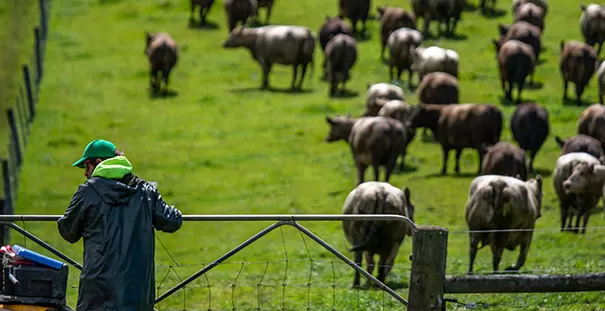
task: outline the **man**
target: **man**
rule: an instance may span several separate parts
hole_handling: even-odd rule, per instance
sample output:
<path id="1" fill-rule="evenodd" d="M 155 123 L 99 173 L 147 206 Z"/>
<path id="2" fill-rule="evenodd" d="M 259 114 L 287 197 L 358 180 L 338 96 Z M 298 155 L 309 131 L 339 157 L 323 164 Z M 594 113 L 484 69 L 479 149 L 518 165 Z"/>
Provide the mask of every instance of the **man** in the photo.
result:
<path id="1" fill-rule="evenodd" d="M 82 236 L 84 241 L 84 261 L 80 279 L 78 301 L 76 310 L 81 311 L 107 310 L 142 311 L 153 311 L 155 295 L 154 257 L 155 245 L 153 228 L 167 232 L 174 232 L 182 226 L 182 216 L 180 211 L 166 204 L 156 188 L 133 174 L 133 167 L 126 157 L 111 142 L 104 140 L 94 140 L 87 145 L 82 156 L 73 166 L 84 168 L 87 180 L 77 188 L 64 215 L 58 221 L 59 232 L 63 238 L 71 243 L 76 243 Z"/>

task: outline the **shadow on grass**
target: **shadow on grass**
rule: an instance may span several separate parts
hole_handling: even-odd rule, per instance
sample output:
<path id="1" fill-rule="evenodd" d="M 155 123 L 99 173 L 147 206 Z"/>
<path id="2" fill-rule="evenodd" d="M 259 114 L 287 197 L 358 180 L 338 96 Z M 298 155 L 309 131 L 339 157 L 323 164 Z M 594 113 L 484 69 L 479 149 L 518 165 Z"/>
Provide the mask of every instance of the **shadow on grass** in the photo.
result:
<path id="1" fill-rule="evenodd" d="M 258 87 L 247 87 L 245 88 L 235 88 L 231 90 L 232 92 L 237 93 L 247 94 L 248 93 L 258 93 L 267 92 L 274 93 L 295 94 L 299 94 L 312 93 L 313 91 L 312 89 L 292 90 L 290 87 L 286 88 L 278 88 L 270 87 L 266 89 L 263 90 Z"/>
<path id="2" fill-rule="evenodd" d="M 405 162 L 404 167 L 402 171 L 401 168 L 398 164 L 392 173 L 394 175 L 398 175 L 412 173 L 417 171 L 419 169 L 415 166 L 411 166 L 406 163 Z"/>
<path id="3" fill-rule="evenodd" d="M 445 177 L 462 178 L 476 177 L 479 176 L 476 172 L 470 173 L 472 172 L 468 172 L 456 173 L 449 172 L 445 174 L 441 174 L 441 172 L 434 172 L 436 173 L 431 173 L 423 176 L 423 177 L 428 179 L 433 178 Z"/>
<path id="4" fill-rule="evenodd" d="M 372 37 L 369 32 L 369 31 L 366 30 L 365 32 L 363 31 L 358 32 L 354 34 L 355 39 L 359 42 L 364 42 L 369 41 L 373 38 Z"/>
<path id="5" fill-rule="evenodd" d="M 495 8 L 497 9 L 487 9 L 482 11 L 481 14 L 484 17 L 489 19 L 493 19 L 501 17 L 505 15 L 506 13 L 506 11 L 501 9 Z"/>
<path id="6" fill-rule="evenodd" d="M 543 177 L 548 177 L 552 175 L 552 170 L 550 169 L 539 168 L 535 168 L 529 175 L 530 177 L 528 178 L 533 178 L 537 175 L 539 174 L 540 175 Z"/>
<path id="7" fill-rule="evenodd" d="M 477 6 L 473 5 L 475 4 L 471 4 L 467 2 L 464 4 L 463 11 L 466 12 L 473 12 L 477 10 Z"/>
<path id="8" fill-rule="evenodd" d="M 190 19 L 188 26 L 191 29 L 205 29 L 214 30 L 219 28 L 219 26 L 217 23 L 210 21 L 206 20 L 206 23 L 202 25 L 201 22 L 191 21 Z"/>
<path id="9" fill-rule="evenodd" d="M 541 89 L 543 88 L 543 84 L 542 82 L 538 82 L 534 81 L 533 83 L 527 83 L 526 85 L 526 89 L 535 90 Z"/>
<path id="10" fill-rule="evenodd" d="M 159 99 L 172 98 L 178 96 L 178 92 L 173 90 L 165 90 L 167 89 L 161 90 L 155 90 L 149 89 L 149 95 L 150 99 Z"/>
<path id="11" fill-rule="evenodd" d="M 567 97 L 569 98 L 563 98 L 562 100 L 562 104 L 565 106 L 588 106 L 592 103 L 590 103 L 584 100 L 580 100 L 579 103 L 574 97 L 574 99 Z"/>
<path id="12" fill-rule="evenodd" d="M 464 34 L 454 33 L 448 33 L 443 35 L 444 38 L 455 41 L 460 41 L 467 40 L 468 38 L 468 36 Z"/>
<path id="13" fill-rule="evenodd" d="M 356 97 L 359 95 L 359 92 L 346 89 L 341 89 L 343 90 L 338 90 L 335 95 L 331 96 L 330 97 L 330 98 L 335 99 L 344 99 Z"/>
<path id="14" fill-rule="evenodd" d="M 536 102 L 534 99 L 530 98 L 525 98 L 521 97 L 518 101 L 514 96 L 514 94 L 517 92 L 513 92 L 513 99 L 511 100 L 505 98 L 504 96 L 500 95 L 499 97 L 499 101 L 502 106 L 513 106 L 518 105 L 522 103 L 531 102 Z"/>

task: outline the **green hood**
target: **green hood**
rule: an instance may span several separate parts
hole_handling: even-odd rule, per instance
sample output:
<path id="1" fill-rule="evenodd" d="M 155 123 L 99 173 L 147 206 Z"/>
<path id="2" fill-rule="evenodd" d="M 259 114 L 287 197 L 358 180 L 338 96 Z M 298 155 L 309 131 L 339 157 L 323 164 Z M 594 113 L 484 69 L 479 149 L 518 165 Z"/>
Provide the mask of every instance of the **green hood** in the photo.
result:
<path id="1" fill-rule="evenodd" d="M 105 160 L 98 164 L 94 170 L 91 177 L 102 177 L 112 179 L 120 179 L 126 175 L 133 172 L 133 168 L 131 163 L 129 161 L 125 156 L 118 156 Z"/>

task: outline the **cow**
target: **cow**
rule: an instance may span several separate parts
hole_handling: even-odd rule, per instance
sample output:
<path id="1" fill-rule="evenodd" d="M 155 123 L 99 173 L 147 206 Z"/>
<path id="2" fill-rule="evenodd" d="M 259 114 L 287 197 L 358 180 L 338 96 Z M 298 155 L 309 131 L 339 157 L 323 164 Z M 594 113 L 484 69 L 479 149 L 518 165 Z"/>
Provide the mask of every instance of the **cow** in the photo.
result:
<path id="1" fill-rule="evenodd" d="M 366 101 L 366 109 L 362 116 L 377 116 L 378 113 L 382 106 L 385 102 L 380 101 L 376 101 L 376 99 L 397 100 L 405 101 L 404 93 L 402 88 L 393 84 L 385 83 L 378 83 L 373 85 L 367 84 Z"/>
<path id="2" fill-rule="evenodd" d="M 429 73 L 438 71 L 448 73 L 458 79 L 459 56 L 456 51 L 435 46 L 427 47 L 427 48 L 420 46 L 421 47 L 411 48 L 411 52 L 413 63 L 412 67 L 415 67 L 418 72 L 419 80 L 420 81 Z"/>
<path id="3" fill-rule="evenodd" d="M 357 22 L 360 21 L 362 22 L 362 33 L 365 33 L 367 29 L 366 26 L 366 22 L 369 14 L 370 6 L 370 0 L 339 0 L 338 2 L 339 12 L 338 16 L 341 18 L 348 18 L 351 20 L 353 33 L 355 34 L 359 33 L 357 29 Z"/>
<path id="4" fill-rule="evenodd" d="M 392 32 L 389 36 L 387 42 L 387 48 L 389 52 L 389 76 L 392 81 L 394 77 L 394 69 L 397 68 L 397 79 L 401 81 L 401 75 L 404 70 L 408 70 L 408 85 L 412 86 L 412 78 L 413 74 L 412 65 L 413 60 L 411 51 L 421 45 L 423 40 L 423 35 L 418 30 L 402 27 Z"/>
<path id="5" fill-rule="evenodd" d="M 592 160 L 590 163 L 582 162 L 574 166 L 570 176 L 562 184 L 564 191 L 568 194 L 576 195 L 576 197 L 587 197 L 590 202 L 592 203 L 596 196 L 597 203 L 601 196 L 605 201 L 605 196 L 603 192 L 603 188 L 605 183 L 605 165 L 595 163 Z M 573 230 L 574 232 L 578 230 L 580 220 L 580 216 L 584 217 L 581 232 L 584 235 L 591 211 L 588 205 L 583 209 L 576 210 L 576 222 Z M 592 207 L 597 204 L 595 202 Z"/>
<path id="6" fill-rule="evenodd" d="M 603 164 L 604 152 L 600 141 L 592 137 L 581 134 L 577 135 L 564 140 L 558 136 L 555 136 L 555 140 L 557 144 L 561 149 L 560 156 L 566 154 L 576 152 L 584 152 L 589 154 L 599 159 Z"/>
<path id="7" fill-rule="evenodd" d="M 336 95 L 337 88 L 339 83 L 342 83 L 341 94 L 344 94 L 346 82 L 351 78 L 349 73 L 351 69 L 357 61 L 357 48 L 355 39 L 349 35 L 343 34 L 338 34 L 331 39 L 328 44 L 325 51 L 327 63 L 327 75 L 331 85 L 329 93 L 332 96 Z"/>
<path id="8" fill-rule="evenodd" d="M 238 28 L 233 30 L 228 38 L 223 44 L 223 48 L 233 48 L 244 47 L 249 49 L 255 60 L 260 64 L 263 71 L 263 75 L 261 89 L 265 89 L 269 88 L 269 75 L 273 64 L 289 65 L 293 66 L 293 74 L 291 86 L 291 90 L 301 90 L 303 82 L 309 63 L 313 71 L 313 57 L 315 46 L 315 36 L 308 28 L 300 26 L 273 25 L 254 28 Z M 301 78 L 297 86 L 296 83 L 299 66 L 302 70 Z"/>
<path id="9" fill-rule="evenodd" d="M 234 30 L 237 24 L 241 22 L 243 28 L 246 26 L 248 19 L 254 15 L 257 9 L 257 0 L 224 0 L 224 8 L 227 18 L 228 25 L 230 34 Z"/>
<path id="10" fill-rule="evenodd" d="M 438 21 L 438 31 L 440 35 L 442 32 L 442 25 L 445 24 L 445 34 L 449 35 L 454 34 L 457 24 L 460 19 L 463 8 L 464 8 L 465 0 L 411 0 L 411 6 L 416 17 L 422 17 L 424 21 L 424 30 L 425 35 L 429 35 L 429 26 L 431 21 L 434 20 Z"/>
<path id="11" fill-rule="evenodd" d="M 601 144 L 604 151 L 605 151 L 605 106 L 600 104 L 592 104 L 583 111 L 579 117 L 577 123 L 577 133 L 586 135 L 594 138 L 598 140 Z"/>
<path id="12" fill-rule="evenodd" d="M 412 236 L 413 230 L 412 225 L 404 221 L 360 220 L 343 220 L 342 224 L 347 241 L 352 245 L 351 249 L 354 253 L 354 262 L 361 267 L 362 263 L 362 256 L 365 255 L 367 273 L 373 274 L 375 264 L 374 259 L 375 254 L 379 256 L 377 279 L 384 284 L 387 275 L 393 266 L 398 250 L 406 235 Z M 410 199 L 410 190 L 407 186 L 400 189 L 383 182 L 366 182 L 359 185 L 347 195 L 343 208 L 343 215 L 369 215 L 392 214 L 405 217 L 414 222 L 414 207 Z M 354 288 L 360 288 L 360 273 L 356 270 L 353 284 Z"/>
<path id="13" fill-rule="evenodd" d="M 382 6 L 377 8 L 378 15 L 379 15 L 381 38 L 381 51 L 380 58 L 384 60 L 384 53 L 386 44 L 389 37 L 392 32 L 400 28 L 404 27 L 412 29 L 416 29 L 416 18 L 414 14 L 405 10 L 401 8 L 395 7 Z"/>
<path id="14" fill-rule="evenodd" d="M 257 0 L 257 4 L 256 9 L 254 15 L 255 22 L 258 23 L 259 9 L 261 8 L 265 8 L 266 10 L 266 15 L 264 25 L 268 25 L 271 14 L 272 9 L 274 2 L 274 0 Z"/>
<path id="15" fill-rule="evenodd" d="M 165 89 L 168 87 L 170 73 L 178 61 L 178 47 L 174 39 L 169 34 L 164 32 L 153 33 L 145 32 L 146 42 L 145 54 L 148 58 L 150 66 L 150 86 L 155 92 L 161 89 L 161 80 L 163 80 Z"/>
<path id="16" fill-rule="evenodd" d="M 479 161 L 478 172 L 480 174 L 484 156 L 486 151 L 484 147 L 495 144 L 500 140 L 500 136 L 502 129 L 502 112 L 496 105 L 488 104 L 468 104 L 446 105 L 418 104 L 415 108 L 405 126 L 415 128 L 421 127 L 430 129 L 442 148 L 443 154 L 443 163 L 441 174 L 446 174 L 448 155 L 450 150 L 456 150 L 456 161 L 455 172 L 459 173 L 459 162 L 461 153 L 464 148 L 472 148 L 477 150 L 479 155 Z"/>
<path id="17" fill-rule="evenodd" d="M 377 115 L 384 117 L 389 117 L 398 120 L 404 125 L 410 116 L 413 110 L 412 106 L 400 100 L 391 100 L 377 99 L 375 100 L 382 103 L 378 104 L 382 106 Z M 407 146 L 412 142 L 415 137 L 416 133 L 414 128 L 404 126 L 406 133 Z M 407 147 L 402 154 L 401 153 L 400 171 L 404 171 L 405 167 L 405 152 L 407 152 Z"/>
<path id="18" fill-rule="evenodd" d="M 597 70 L 598 90 L 599 104 L 604 104 L 603 98 L 605 95 L 605 62 L 601 62 Z"/>
<path id="19" fill-rule="evenodd" d="M 514 86 L 517 85 L 517 103 L 521 102 L 521 94 L 525 85 L 526 80 L 529 75 L 533 76 L 535 63 L 535 59 L 532 48 L 529 45 L 517 40 L 511 40 L 505 41 L 500 47 L 500 42 L 494 40 L 493 42 L 496 48 L 501 85 L 506 100 L 512 101 L 512 91 Z"/>
<path id="20" fill-rule="evenodd" d="M 446 105 L 459 103 L 459 84 L 457 79 L 453 76 L 447 73 L 441 72 L 432 72 L 425 76 L 418 87 L 417 94 L 420 103 Z"/>
<path id="21" fill-rule="evenodd" d="M 350 27 L 346 24 L 342 18 L 338 17 L 331 17 L 326 15 L 324 23 L 319 30 L 319 42 L 323 52 L 325 52 L 325 49 L 330 39 L 339 34 L 346 34 L 352 36 L 354 35 Z M 322 68 L 324 68 L 324 77 L 328 76 L 327 75 L 327 70 L 326 65 L 328 60 L 324 57 Z"/>
<path id="22" fill-rule="evenodd" d="M 347 116 L 325 117 L 330 127 L 330 131 L 325 140 L 329 143 L 341 140 L 347 141 L 351 149 L 354 160 L 357 170 L 357 180 L 359 185 L 364 182 L 364 174 L 367 168 L 371 165 L 374 171 L 374 180 L 379 182 L 379 166 L 385 166 L 385 180 L 383 181 L 388 182 L 399 155 L 404 153 L 407 148 L 407 142 L 406 131 L 400 121 L 391 118 L 379 117 L 364 117 L 357 119 L 353 119 Z"/>
<path id="23" fill-rule="evenodd" d="M 542 33 L 544 30 L 545 14 L 543 9 L 537 5 L 530 3 L 525 3 L 520 5 L 518 9 L 514 14 L 514 22 L 524 21 L 535 26 L 539 28 Z"/>
<path id="24" fill-rule="evenodd" d="M 206 18 L 214 2 L 214 0 L 190 0 L 190 23 L 194 23 L 194 13 L 196 6 L 199 6 L 199 10 L 200 22 L 201 25 L 206 25 Z"/>
<path id="25" fill-rule="evenodd" d="M 579 107 L 581 104 L 581 97 L 586 86 L 587 86 L 595 71 L 597 66 L 597 54 L 593 47 L 585 43 L 574 40 L 572 40 L 566 43 L 561 39 L 560 46 L 560 59 L 559 66 L 563 81 L 563 99 L 567 101 L 567 91 L 569 82 L 573 82 L 576 87 L 576 102 Z"/>
<path id="26" fill-rule="evenodd" d="M 529 172 L 533 172 L 534 168 L 533 163 L 538 152 L 548 136 L 550 128 L 549 121 L 549 115 L 547 110 L 536 103 L 523 103 L 517 106 L 511 117 L 510 126 L 513 138 L 519 145 L 524 150 L 529 154 Z"/>
<path id="27" fill-rule="evenodd" d="M 533 233 L 537 219 L 541 217 L 541 209 L 543 193 L 543 183 L 542 176 L 538 175 L 533 179 L 525 182 L 513 177 L 494 175 L 484 175 L 475 178 L 471 183 L 465 209 L 465 218 L 469 229 L 470 249 L 469 254 L 470 256 L 468 274 L 473 274 L 473 265 L 478 249 L 488 245 L 491 247 L 493 258 L 493 272 L 498 274 L 502 253 L 505 248 L 512 251 L 519 245 L 520 249 L 516 264 L 505 269 L 509 271 L 517 271 L 525 264 L 532 239 Z"/>
<path id="28" fill-rule="evenodd" d="M 513 16 L 519 8 L 524 4 L 527 3 L 531 3 L 538 6 L 543 10 L 545 16 L 548 11 L 548 4 L 547 0 L 513 0 L 512 9 Z"/>
<path id="29" fill-rule="evenodd" d="M 598 48 L 595 54 L 600 55 L 602 45 L 605 40 L 605 5 L 591 4 L 590 5 L 580 4 L 582 12 L 580 19 L 580 23 L 581 29 L 585 42 L 592 47 L 598 44 Z"/>
<path id="30" fill-rule="evenodd" d="M 487 151 L 484 159 L 481 173 L 485 175 L 498 175 L 514 177 L 524 181 L 527 179 L 528 172 L 526 162 L 526 152 L 522 149 L 511 144 L 511 143 L 500 141 L 494 145 L 484 147 Z"/>
<path id="31" fill-rule="evenodd" d="M 539 63 L 540 55 L 542 47 L 541 46 L 541 36 L 542 34 L 539 28 L 525 21 L 518 21 L 510 25 L 498 24 L 498 27 L 500 36 L 498 40 L 501 47 L 506 41 L 513 40 L 517 40 L 522 42 L 531 46 L 536 64 Z M 533 72 L 532 72 L 530 81 L 533 83 Z"/>
<path id="32" fill-rule="evenodd" d="M 576 152 L 563 155 L 557 159 L 553 177 L 553 183 L 559 202 L 560 207 L 561 231 L 570 231 L 578 234 L 579 228 L 580 217 L 584 218 L 583 226 L 581 232 L 585 234 L 585 227 L 588 221 L 591 209 L 595 207 L 602 195 L 602 188 L 598 192 L 588 191 L 571 191 L 573 183 L 567 179 L 575 172 L 578 173 L 575 168 L 582 163 L 589 165 L 593 164 L 596 165 L 600 164 L 599 160 L 590 154 L 583 152 Z M 573 216 L 576 216 L 576 221 L 574 226 L 572 227 Z"/>

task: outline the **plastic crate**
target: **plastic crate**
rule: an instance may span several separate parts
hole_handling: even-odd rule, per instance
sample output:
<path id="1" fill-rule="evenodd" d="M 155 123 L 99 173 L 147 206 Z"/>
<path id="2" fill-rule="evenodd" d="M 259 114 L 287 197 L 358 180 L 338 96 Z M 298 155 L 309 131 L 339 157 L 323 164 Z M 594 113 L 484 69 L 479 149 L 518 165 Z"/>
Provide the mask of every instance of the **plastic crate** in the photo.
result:
<path id="1" fill-rule="evenodd" d="M 24 265 L 18 265 L 4 268 L 4 294 L 9 295 L 25 297 L 39 297 L 60 299 L 64 299 L 66 295 L 68 272 L 68 267 L 65 265 L 59 270 L 42 266 Z M 8 277 L 9 272 L 17 279 L 18 283 L 14 284 Z"/>

